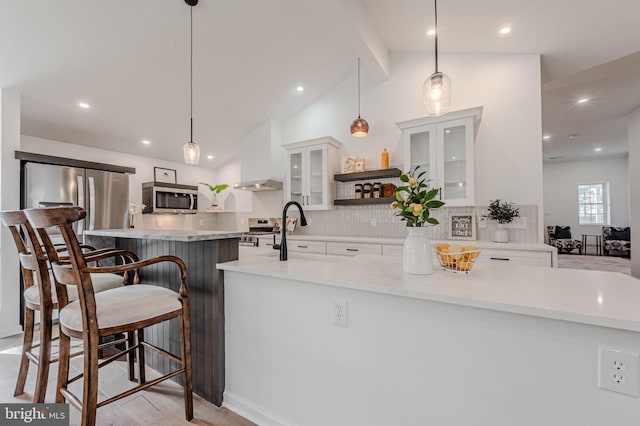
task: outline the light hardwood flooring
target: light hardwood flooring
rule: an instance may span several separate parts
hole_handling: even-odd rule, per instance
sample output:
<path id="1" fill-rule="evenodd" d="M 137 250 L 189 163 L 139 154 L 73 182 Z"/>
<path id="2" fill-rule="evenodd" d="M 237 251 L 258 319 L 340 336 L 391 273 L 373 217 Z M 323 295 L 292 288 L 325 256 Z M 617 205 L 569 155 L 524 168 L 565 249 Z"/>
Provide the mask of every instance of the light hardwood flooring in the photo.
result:
<path id="1" fill-rule="evenodd" d="M 191 423 L 185 421 L 182 387 L 170 380 L 98 409 L 98 424 L 118 426 L 159 425 L 184 425 L 251 426 L 255 424 L 225 408 L 219 408 L 194 393 L 194 418 Z M 35 381 L 35 364 L 30 365 L 25 394 L 18 397 L 13 396 L 14 389 L 19 366 L 22 340 L 22 334 L 0 339 L 0 402 L 17 403 L 31 402 Z M 117 361 L 100 369 L 99 400 L 106 399 L 136 385 L 128 381 L 125 361 Z M 50 370 L 46 401 L 54 401 L 57 370 L 57 363 L 53 363 Z M 81 372 L 83 360 L 81 356 L 71 359 L 71 374 Z M 78 410 L 70 406 L 70 425 L 80 425 L 80 416 Z M 82 396 L 82 384 L 80 380 L 71 385 L 71 390 L 77 395 Z M 147 367 L 147 381 L 159 376 L 156 372 Z M 53 351 L 57 356 L 57 348 Z M 197 376 L 197 370 L 192 373 Z"/>

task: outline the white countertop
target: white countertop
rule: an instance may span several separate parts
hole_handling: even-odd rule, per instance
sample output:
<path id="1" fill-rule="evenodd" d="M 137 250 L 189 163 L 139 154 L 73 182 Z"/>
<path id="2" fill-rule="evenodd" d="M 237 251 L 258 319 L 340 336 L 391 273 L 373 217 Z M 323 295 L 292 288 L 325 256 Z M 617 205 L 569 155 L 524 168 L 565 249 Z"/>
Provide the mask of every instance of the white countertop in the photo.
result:
<path id="1" fill-rule="evenodd" d="M 313 235 L 295 234 L 297 235 L 287 235 L 287 240 L 323 241 L 330 242 L 364 243 L 398 245 L 403 245 L 405 240 L 401 238 L 362 237 L 339 236 Z M 499 243 L 490 241 L 472 240 L 432 240 L 433 244 L 444 242 L 455 242 L 463 245 L 474 245 L 480 248 L 519 250 L 528 250 L 554 252 L 557 248 L 541 243 L 521 243 L 517 242 Z"/>
<path id="2" fill-rule="evenodd" d="M 366 291 L 404 297 L 429 300 L 494 310 L 634 331 L 640 331 L 640 281 L 620 273 L 477 263 L 469 274 L 460 274 L 444 271 L 434 265 L 434 274 L 421 276 L 402 273 L 402 258 L 365 255 L 353 257 L 314 255 L 289 253 L 289 261 L 280 262 L 275 251 L 271 256 L 256 255 L 217 265 L 218 269 L 249 274 Z"/>
<path id="3" fill-rule="evenodd" d="M 90 236 L 114 237 L 123 238 L 148 239 L 161 240 L 180 241 L 187 242 L 239 238 L 242 232 L 212 231 L 178 230 L 158 229 L 109 229 L 107 230 L 100 230 L 84 231 L 84 234 Z"/>

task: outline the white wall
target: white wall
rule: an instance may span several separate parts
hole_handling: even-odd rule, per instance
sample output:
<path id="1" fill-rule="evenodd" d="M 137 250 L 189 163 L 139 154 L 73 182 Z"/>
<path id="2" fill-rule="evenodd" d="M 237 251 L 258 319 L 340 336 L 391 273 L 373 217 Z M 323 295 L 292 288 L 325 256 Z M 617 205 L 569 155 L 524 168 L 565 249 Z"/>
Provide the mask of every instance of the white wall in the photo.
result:
<path id="1" fill-rule="evenodd" d="M 640 279 L 640 256 L 633 254 L 635 249 L 640 248 L 640 168 L 637 166 L 640 165 L 640 107 L 630 114 L 628 135 L 629 151 L 629 164 L 632 165 L 629 169 L 629 182 L 630 206 L 632 250 L 631 261 L 631 275 Z"/>
<path id="2" fill-rule="evenodd" d="M 476 205 L 488 205 L 490 199 L 500 198 L 519 204 L 537 205 L 539 209 L 538 224 L 542 224 L 543 199 L 542 184 L 541 103 L 540 60 L 538 55 L 489 55 L 454 54 L 441 56 L 441 69 L 452 78 L 452 100 L 451 111 L 482 105 L 484 110 L 475 145 Z M 391 57 L 391 75 L 389 79 L 372 87 L 366 84 L 367 71 L 363 70 L 362 116 L 371 124 L 368 137 L 356 139 L 350 136 L 349 125 L 357 117 L 356 82 L 355 74 L 299 113 L 284 122 L 284 143 L 324 136 L 333 136 L 344 144 L 342 155 L 347 153 L 365 158 L 367 168 L 380 168 L 380 153 L 386 147 L 390 152 L 391 165 L 402 165 L 401 133 L 394 123 L 426 115 L 422 99 L 422 84 L 432 71 L 432 55 L 393 53 Z M 543 237 L 541 225 L 538 237 Z"/>
<path id="3" fill-rule="evenodd" d="M 629 226 L 628 179 L 628 161 L 627 156 L 617 156 L 597 159 L 590 159 L 570 161 L 544 161 L 544 186 L 545 226 L 552 225 L 571 226 L 573 238 L 580 239 L 581 234 L 602 234 L 602 225 L 579 225 L 577 184 L 589 183 L 610 182 L 610 200 L 611 226 Z"/>
<path id="4" fill-rule="evenodd" d="M 19 210 L 19 202 L 20 188 L 18 183 L 20 174 L 19 161 L 14 159 L 14 151 L 20 147 L 20 93 L 12 89 L 2 88 L 0 94 L 0 210 Z M 19 304 L 17 303 L 20 298 L 19 281 L 19 260 L 13 239 L 7 227 L 1 226 L 0 286 L 0 337 L 16 334 L 21 331 L 19 324 Z"/>

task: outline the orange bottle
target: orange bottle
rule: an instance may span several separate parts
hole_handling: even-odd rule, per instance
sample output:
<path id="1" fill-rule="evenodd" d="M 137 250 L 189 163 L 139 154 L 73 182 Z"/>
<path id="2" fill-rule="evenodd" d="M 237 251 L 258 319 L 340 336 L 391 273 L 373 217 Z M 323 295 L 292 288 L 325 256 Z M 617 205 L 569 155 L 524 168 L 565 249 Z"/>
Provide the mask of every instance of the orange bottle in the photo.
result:
<path id="1" fill-rule="evenodd" d="M 388 169 L 389 167 L 389 153 L 387 149 L 385 148 L 382 153 L 381 156 L 381 169 Z"/>

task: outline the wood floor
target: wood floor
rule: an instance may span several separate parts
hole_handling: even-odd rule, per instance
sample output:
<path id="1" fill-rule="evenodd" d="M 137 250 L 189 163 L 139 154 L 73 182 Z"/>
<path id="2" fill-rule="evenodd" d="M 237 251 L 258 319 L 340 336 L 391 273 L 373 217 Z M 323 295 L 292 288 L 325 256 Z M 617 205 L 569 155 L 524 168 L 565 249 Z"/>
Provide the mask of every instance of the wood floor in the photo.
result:
<path id="1" fill-rule="evenodd" d="M 185 425 L 250 426 L 255 424 L 225 408 L 219 408 L 194 393 L 194 418 L 191 423 L 185 421 L 182 388 L 170 380 L 98 409 L 98 425 L 128 426 L 147 425 Z M 31 402 L 35 381 L 35 365 L 31 365 L 24 395 L 17 397 L 13 395 L 19 364 L 22 339 L 21 335 L 0 339 L 0 402 L 11 403 Z M 135 387 L 128 380 L 125 362 L 116 361 L 100 370 L 99 401 L 117 394 L 128 388 Z M 46 401 L 54 401 L 57 363 L 51 365 Z M 82 357 L 77 357 L 71 360 L 71 374 L 82 371 Z M 70 425 L 80 425 L 79 412 L 70 405 Z M 82 385 L 79 381 L 71 385 L 72 391 L 77 395 L 82 396 Z M 147 367 L 147 380 L 159 377 L 157 373 Z M 194 376 L 199 373 L 193 371 Z M 57 347 L 54 351 L 57 356 Z"/>

